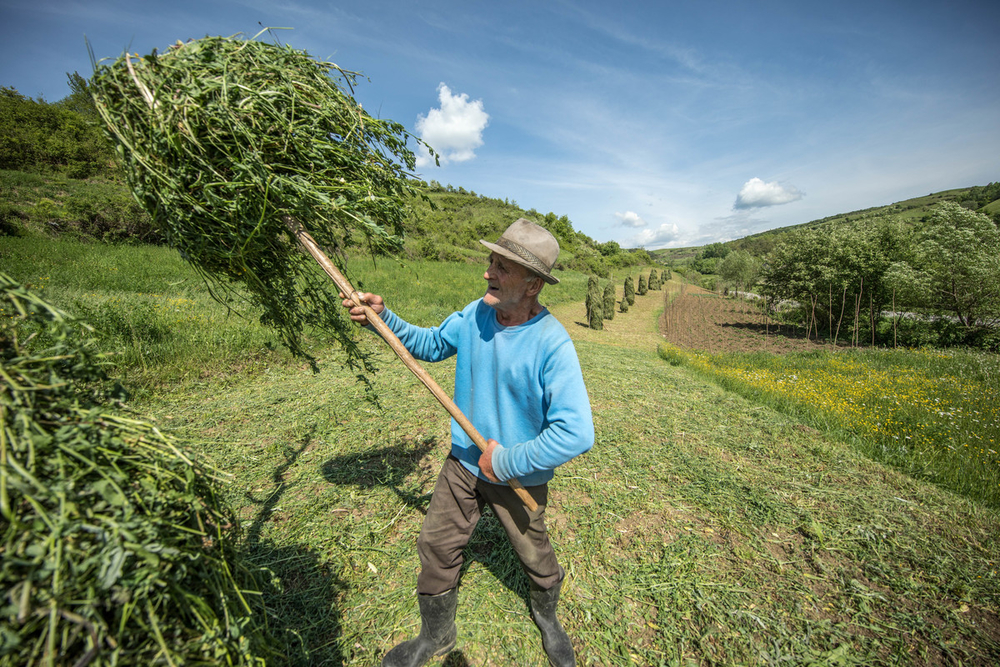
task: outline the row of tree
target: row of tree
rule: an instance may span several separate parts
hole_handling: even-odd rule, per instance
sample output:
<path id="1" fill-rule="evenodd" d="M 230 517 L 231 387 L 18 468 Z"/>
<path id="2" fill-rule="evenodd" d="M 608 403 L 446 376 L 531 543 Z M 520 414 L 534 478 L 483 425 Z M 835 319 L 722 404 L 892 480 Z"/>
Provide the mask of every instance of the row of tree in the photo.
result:
<path id="1" fill-rule="evenodd" d="M 928 220 L 915 227 L 889 215 L 876 215 L 836 228 L 811 228 L 788 234 L 764 257 L 756 258 L 743 251 L 730 252 L 719 266 L 719 275 L 739 291 L 760 291 L 772 311 L 783 306 L 791 308 L 812 335 L 842 342 L 849 335 L 852 340 L 883 344 L 896 334 L 901 321 L 909 332 L 920 330 L 922 338 L 910 339 L 907 343 L 962 344 L 996 348 L 1000 340 L 1000 230 L 990 218 L 953 202 L 942 202 Z"/>

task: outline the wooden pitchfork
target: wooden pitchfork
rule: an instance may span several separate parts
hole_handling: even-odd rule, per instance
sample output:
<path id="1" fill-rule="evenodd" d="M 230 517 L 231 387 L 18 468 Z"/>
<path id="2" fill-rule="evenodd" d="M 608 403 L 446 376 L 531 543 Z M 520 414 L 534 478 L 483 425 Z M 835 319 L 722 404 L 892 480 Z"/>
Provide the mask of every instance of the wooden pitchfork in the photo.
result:
<path id="1" fill-rule="evenodd" d="M 298 221 L 286 215 L 283 220 L 299 242 L 313 257 L 334 282 L 341 293 L 348 296 L 358 306 L 363 308 L 370 323 L 409 369 L 425 386 L 458 423 L 482 452 L 489 446 L 486 441 L 455 403 L 441 388 L 404 346 L 398 338 L 382 320 L 367 304 L 362 302 L 358 293 Z M 538 505 L 524 487 L 515 478 L 507 482 L 530 511 L 538 510 Z"/>

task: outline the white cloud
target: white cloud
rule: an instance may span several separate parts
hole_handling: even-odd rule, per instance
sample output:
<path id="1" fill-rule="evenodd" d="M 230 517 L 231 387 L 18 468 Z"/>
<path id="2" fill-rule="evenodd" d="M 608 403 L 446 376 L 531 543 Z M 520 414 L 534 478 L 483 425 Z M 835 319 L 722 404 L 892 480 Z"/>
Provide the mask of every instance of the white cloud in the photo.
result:
<path id="1" fill-rule="evenodd" d="M 439 154 L 441 163 L 469 161 L 475 157 L 475 149 L 483 145 L 482 133 L 488 124 L 489 116 L 484 110 L 482 100 L 470 101 L 466 93 L 454 95 L 446 84 L 442 83 L 438 86 L 440 107 L 430 109 L 426 116 L 422 114 L 418 115 L 416 129 L 422 140 L 428 144 Z M 417 166 L 429 166 L 434 164 L 433 158 L 424 150 L 418 150 Z"/>
<path id="2" fill-rule="evenodd" d="M 628 211 L 624 213 L 616 212 L 615 216 L 618 220 L 620 226 L 626 227 L 637 228 L 646 227 L 647 223 L 636 213 L 632 211 Z"/>
<path id="3" fill-rule="evenodd" d="M 639 247 L 653 250 L 666 247 L 680 238 L 680 233 L 676 224 L 670 223 L 663 223 L 656 229 L 644 229 L 625 243 L 625 247 Z"/>
<path id="4" fill-rule="evenodd" d="M 785 186 L 777 182 L 766 183 L 760 179 L 755 177 L 746 182 L 742 187 L 737 197 L 734 205 L 734 209 L 746 209 L 764 207 L 786 204 L 800 199 L 804 196 L 798 189 L 791 185 Z"/>

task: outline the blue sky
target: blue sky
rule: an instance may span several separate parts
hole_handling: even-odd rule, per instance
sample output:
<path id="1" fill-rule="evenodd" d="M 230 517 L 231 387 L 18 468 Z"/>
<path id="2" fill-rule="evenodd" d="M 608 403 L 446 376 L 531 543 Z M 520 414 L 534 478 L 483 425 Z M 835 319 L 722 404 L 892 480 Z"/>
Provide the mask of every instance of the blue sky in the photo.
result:
<path id="1" fill-rule="evenodd" d="M 943 190 L 1000 181 L 1000 1 L 698 1 L 694 2 L 521 1 L 233 0 L 0 0 L 0 84 L 53 102 L 67 95 L 66 72 L 92 73 L 85 38 L 98 59 L 118 57 L 126 48 L 143 55 L 177 41 L 211 35 L 256 34 L 262 26 L 293 28 L 276 33 L 285 43 L 369 77 L 356 90 L 356 98 L 374 115 L 398 121 L 436 147 L 446 158 L 441 167 L 421 165 L 422 178 L 513 201 L 524 208 L 570 216 L 574 227 L 597 240 L 650 248 L 697 246 Z"/>

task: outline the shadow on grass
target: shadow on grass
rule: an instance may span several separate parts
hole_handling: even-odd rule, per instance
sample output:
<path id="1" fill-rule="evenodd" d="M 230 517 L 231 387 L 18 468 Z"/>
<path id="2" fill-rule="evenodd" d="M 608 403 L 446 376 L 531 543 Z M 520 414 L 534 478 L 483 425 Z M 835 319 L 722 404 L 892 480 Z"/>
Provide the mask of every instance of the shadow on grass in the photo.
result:
<path id="1" fill-rule="evenodd" d="M 256 574 L 258 588 L 261 592 L 260 600 L 251 600 L 266 620 L 269 634 L 274 638 L 276 656 L 267 663 L 273 665 L 321 665 L 335 667 L 344 664 L 337 648 L 342 629 L 338 601 L 348 585 L 333 573 L 320 556 L 304 545 L 277 545 L 261 537 L 265 525 L 271 521 L 273 512 L 288 489 L 286 474 L 312 442 L 316 427 L 283 452 L 285 461 L 276 467 L 272 474 L 273 488 L 264 496 L 259 498 L 247 493 L 247 500 L 257 508 L 246 534 L 244 559 Z"/>
<path id="2" fill-rule="evenodd" d="M 259 581 L 262 594 L 260 602 L 267 620 L 269 633 L 274 639 L 276 656 L 268 661 L 268 665 L 295 667 L 302 665 L 322 665 L 328 667 L 341 667 L 344 663 L 339 650 L 342 627 L 339 601 L 348 584 L 335 575 L 316 553 L 305 547 L 293 546 L 277 546 L 269 542 L 260 542 L 246 557 L 250 565 L 260 569 L 260 578 L 268 577 L 269 581 Z"/>
<path id="3" fill-rule="evenodd" d="M 420 467 L 420 462 L 438 445 L 436 436 L 429 436 L 415 441 L 402 441 L 394 446 L 335 456 L 322 464 L 321 471 L 323 478 L 332 484 L 357 487 L 363 489 L 372 489 L 378 487 L 388 487 L 409 507 L 425 513 L 431 494 L 416 494 L 404 488 L 405 479 Z"/>

